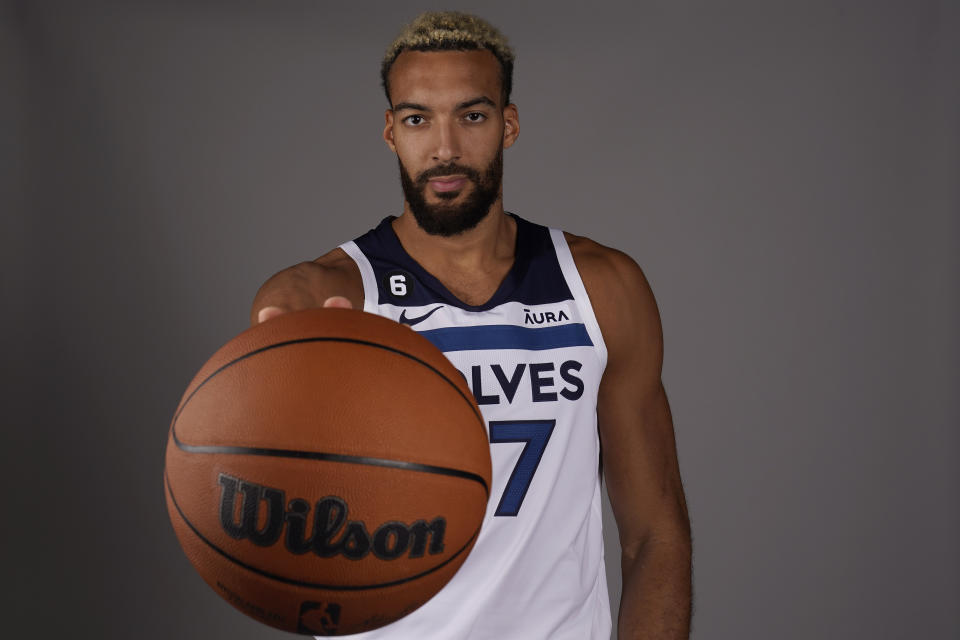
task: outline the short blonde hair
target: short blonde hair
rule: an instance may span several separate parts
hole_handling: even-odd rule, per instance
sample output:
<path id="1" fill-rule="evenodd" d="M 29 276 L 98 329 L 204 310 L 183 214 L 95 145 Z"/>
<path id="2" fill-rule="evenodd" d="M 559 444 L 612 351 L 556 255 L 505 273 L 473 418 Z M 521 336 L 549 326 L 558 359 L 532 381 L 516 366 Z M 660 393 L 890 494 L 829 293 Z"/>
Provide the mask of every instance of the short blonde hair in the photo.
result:
<path id="1" fill-rule="evenodd" d="M 406 26 L 386 50 L 381 67 L 381 80 L 388 102 L 392 105 L 389 87 L 389 72 L 396 59 L 403 51 L 490 50 L 499 62 L 501 67 L 501 84 L 503 104 L 508 105 L 512 88 L 514 53 L 503 34 L 488 22 L 476 16 L 456 11 L 427 12 L 421 14 Z"/>

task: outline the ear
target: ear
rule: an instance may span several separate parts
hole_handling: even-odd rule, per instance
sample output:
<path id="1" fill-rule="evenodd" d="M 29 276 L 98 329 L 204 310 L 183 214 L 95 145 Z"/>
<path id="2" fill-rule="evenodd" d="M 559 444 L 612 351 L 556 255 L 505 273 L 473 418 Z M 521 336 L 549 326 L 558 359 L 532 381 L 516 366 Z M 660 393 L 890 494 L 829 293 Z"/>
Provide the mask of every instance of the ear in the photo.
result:
<path id="1" fill-rule="evenodd" d="M 515 142 L 519 134 L 519 119 L 517 106 L 512 103 L 503 108 L 503 114 L 504 126 L 503 143 L 503 147 L 508 148 Z"/>
<path id="2" fill-rule="evenodd" d="M 394 115 L 392 109 L 387 109 L 385 113 L 385 126 L 383 132 L 383 138 L 388 147 L 394 152 L 396 153 L 396 148 L 394 140 L 394 134 L 393 130 L 394 124 Z"/>

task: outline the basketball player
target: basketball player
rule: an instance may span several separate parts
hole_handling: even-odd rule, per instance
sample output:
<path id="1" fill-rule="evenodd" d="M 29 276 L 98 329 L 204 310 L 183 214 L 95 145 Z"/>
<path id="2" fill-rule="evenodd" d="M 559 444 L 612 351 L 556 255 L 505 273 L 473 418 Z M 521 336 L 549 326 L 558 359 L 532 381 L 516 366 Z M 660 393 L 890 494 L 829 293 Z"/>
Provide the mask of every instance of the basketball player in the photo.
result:
<path id="1" fill-rule="evenodd" d="M 518 107 L 510 102 L 513 53 L 500 33 L 482 19 L 458 13 L 424 13 L 406 28 L 386 52 L 381 75 L 389 103 L 382 138 L 398 158 L 405 205 L 399 217 L 387 217 L 373 230 L 312 262 L 296 265 L 271 277 L 256 295 L 250 318 L 255 325 L 287 311 L 319 306 L 350 306 L 398 320 L 432 340 L 463 373 L 488 422 L 494 478 L 488 512 L 474 550 L 450 583 L 427 604 L 395 623 L 355 638 L 578 640 L 609 638 L 611 623 L 602 549 L 600 469 L 606 482 L 621 540 L 623 585 L 618 624 L 619 638 L 688 638 L 691 601 L 691 542 L 669 407 L 661 381 L 662 343 L 660 320 L 652 292 L 639 267 L 623 253 L 505 212 L 502 200 L 502 152 L 516 142 L 519 132 Z"/>

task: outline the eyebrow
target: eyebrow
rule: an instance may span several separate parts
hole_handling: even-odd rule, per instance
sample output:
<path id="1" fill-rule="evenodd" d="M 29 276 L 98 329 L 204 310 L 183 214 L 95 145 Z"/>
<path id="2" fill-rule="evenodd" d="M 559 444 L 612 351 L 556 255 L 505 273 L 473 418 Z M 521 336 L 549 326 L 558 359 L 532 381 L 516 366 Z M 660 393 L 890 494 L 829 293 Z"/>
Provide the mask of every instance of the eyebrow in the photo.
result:
<path id="1" fill-rule="evenodd" d="M 427 107 L 416 103 L 405 102 L 401 102 L 393 106 L 392 111 L 396 112 L 404 110 L 413 110 L 424 111 L 428 112 L 432 110 Z"/>
<path id="2" fill-rule="evenodd" d="M 459 111 L 476 105 L 481 104 L 496 108 L 496 102 L 485 96 L 481 96 L 460 103 L 456 105 L 455 110 Z M 400 102 L 393 106 L 393 112 L 405 110 L 414 110 L 428 112 L 432 112 L 432 109 L 422 104 L 409 102 Z"/>
<path id="3" fill-rule="evenodd" d="M 468 108 L 479 104 L 483 104 L 494 108 L 497 106 L 491 99 L 485 96 L 481 96 L 468 101 L 462 102 L 457 105 L 456 110 L 460 110 Z"/>

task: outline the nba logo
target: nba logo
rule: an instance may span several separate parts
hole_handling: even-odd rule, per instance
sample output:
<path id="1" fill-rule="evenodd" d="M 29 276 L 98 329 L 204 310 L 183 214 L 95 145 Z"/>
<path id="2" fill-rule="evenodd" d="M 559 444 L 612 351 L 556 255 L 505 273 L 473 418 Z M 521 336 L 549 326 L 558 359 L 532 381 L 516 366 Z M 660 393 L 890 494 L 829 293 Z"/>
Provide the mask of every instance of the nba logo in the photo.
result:
<path id="1" fill-rule="evenodd" d="M 319 602 L 306 601 L 301 604 L 298 623 L 298 633 L 305 634 L 311 634 L 323 636 L 335 634 L 339 623 L 341 608 L 339 604 L 331 603 L 326 604 Z"/>

